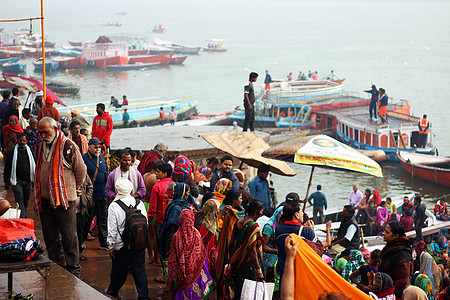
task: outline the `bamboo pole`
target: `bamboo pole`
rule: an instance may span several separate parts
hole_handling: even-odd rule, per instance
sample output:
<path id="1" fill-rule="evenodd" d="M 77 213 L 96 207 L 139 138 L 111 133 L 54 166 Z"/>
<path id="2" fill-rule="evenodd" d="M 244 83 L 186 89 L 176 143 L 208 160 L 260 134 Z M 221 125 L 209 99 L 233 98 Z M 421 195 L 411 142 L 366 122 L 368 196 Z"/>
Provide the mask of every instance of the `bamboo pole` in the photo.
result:
<path id="1" fill-rule="evenodd" d="M 44 102 L 45 104 L 46 94 L 46 74 L 45 55 L 45 47 L 44 28 L 44 15 L 43 0 L 41 0 L 41 28 L 42 50 L 42 54 L 43 62 L 42 60 L 43 66 L 42 70 L 43 74 L 43 84 Z"/>
<path id="2" fill-rule="evenodd" d="M 312 181 L 313 174 L 314 172 L 315 166 L 312 166 L 312 167 L 309 180 L 307 188 L 306 195 L 304 201 L 303 212 L 305 211 L 306 207 L 306 205 L 308 197 L 309 191 Z"/>

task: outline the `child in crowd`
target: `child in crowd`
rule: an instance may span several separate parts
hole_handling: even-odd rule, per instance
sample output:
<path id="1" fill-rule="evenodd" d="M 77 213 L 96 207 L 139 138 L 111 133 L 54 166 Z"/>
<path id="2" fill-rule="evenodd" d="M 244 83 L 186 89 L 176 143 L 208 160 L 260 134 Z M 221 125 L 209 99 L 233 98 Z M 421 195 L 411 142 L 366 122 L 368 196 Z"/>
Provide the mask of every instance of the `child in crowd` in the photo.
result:
<path id="1" fill-rule="evenodd" d="M 377 217 L 378 227 L 379 233 L 382 233 L 384 230 L 387 220 L 388 220 L 389 212 L 385 201 L 381 201 L 381 204 L 377 212 Z"/>
<path id="2" fill-rule="evenodd" d="M 377 249 L 371 253 L 370 260 L 355 271 L 351 274 L 350 274 L 349 278 L 353 284 L 356 284 L 358 288 L 367 293 L 369 290 L 370 276 L 373 274 L 378 272 L 378 266 L 381 260 L 381 250 Z M 360 275 L 361 279 L 359 282 L 357 279 Z"/>

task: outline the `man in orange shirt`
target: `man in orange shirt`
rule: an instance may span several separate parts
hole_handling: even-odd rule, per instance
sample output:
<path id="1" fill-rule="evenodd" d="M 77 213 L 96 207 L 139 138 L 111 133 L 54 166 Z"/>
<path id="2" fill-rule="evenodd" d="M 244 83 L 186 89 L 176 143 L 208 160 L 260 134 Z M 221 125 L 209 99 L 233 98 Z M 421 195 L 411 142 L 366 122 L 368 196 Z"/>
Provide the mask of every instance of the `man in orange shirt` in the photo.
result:
<path id="1" fill-rule="evenodd" d="M 159 116 L 159 118 L 161 126 L 163 126 L 165 122 L 165 113 L 163 107 L 160 107 Z"/>

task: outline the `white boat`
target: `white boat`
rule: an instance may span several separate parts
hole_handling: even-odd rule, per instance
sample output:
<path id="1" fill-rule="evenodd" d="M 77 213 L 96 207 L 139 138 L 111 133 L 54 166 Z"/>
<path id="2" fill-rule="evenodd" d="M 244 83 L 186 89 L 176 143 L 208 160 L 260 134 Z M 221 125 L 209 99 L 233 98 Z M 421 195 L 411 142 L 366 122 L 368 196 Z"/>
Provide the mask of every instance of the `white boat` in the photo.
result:
<path id="1" fill-rule="evenodd" d="M 270 92 L 268 98 L 275 100 L 286 100 L 309 96 L 339 93 L 343 92 L 345 86 L 341 83 L 330 81 L 280 81 L 276 82 L 272 82 Z M 264 94 L 265 85 L 261 85 L 261 94 Z"/>
<path id="2" fill-rule="evenodd" d="M 210 52 L 226 52 L 227 50 L 227 48 L 223 39 L 211 39 L 206 41 L 208 45 L 204 45 L 201 47 L 203 51 Z"/>
<path id="3" fill-rule="evenodd" d="M 172 49 L 175 53 L 188 54 L 198 54 L 201 48 L 201 47 L 172 42 L 170 41 L 166 41 L 156 38 L 154 40 L 154 44 L 160 46 L 161 46 Z"/>

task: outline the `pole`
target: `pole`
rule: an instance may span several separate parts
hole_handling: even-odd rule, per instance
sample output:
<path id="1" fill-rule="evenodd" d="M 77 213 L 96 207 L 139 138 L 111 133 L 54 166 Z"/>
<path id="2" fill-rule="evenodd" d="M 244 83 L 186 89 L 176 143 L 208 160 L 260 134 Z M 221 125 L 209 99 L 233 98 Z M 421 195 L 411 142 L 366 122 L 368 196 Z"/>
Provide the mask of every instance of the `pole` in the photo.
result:
<path id="1" fill-rule="evenodd" d="M 42 70 L 43 74 L 43 90 L 44 96 L 43 95 L 44 101 L 45 104 L 46 94 L 46 81 L 45 54 L 45 49 L 44 30 L 44 15 L 43 0 L 41 0 L 41 22 L 42 48 L 42 54 L 43 62 L 42 60 L 43 66 Z"/>
<path id="2" fill-rule="evenodd" d="M 314 172 L 315 166 L 312 166 L 311 172 L 310 175 L 309 182 L 307 188 L 306 195 L 304 201 L 303 212 L 305 211 L 306 207 L 306 205 L 308 197 L 309 191 L 312 181 L 313 174 Z"/>

